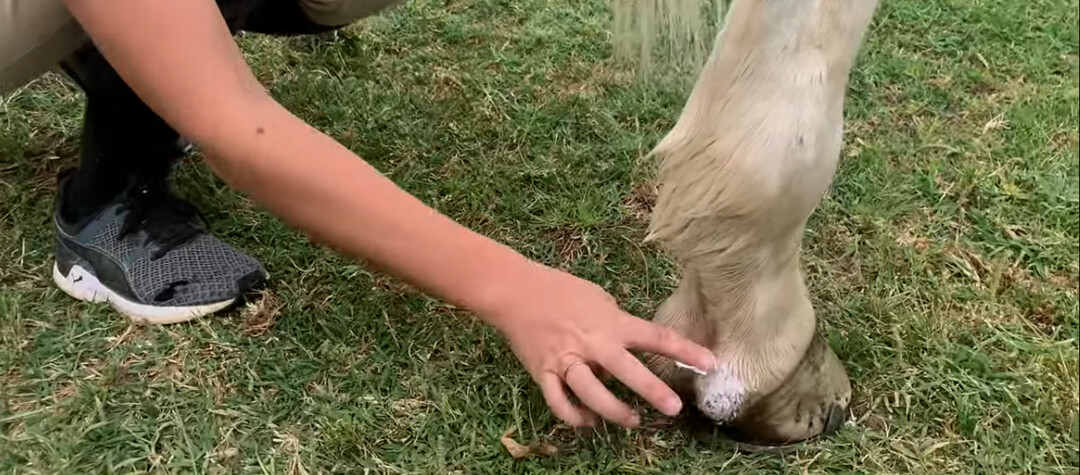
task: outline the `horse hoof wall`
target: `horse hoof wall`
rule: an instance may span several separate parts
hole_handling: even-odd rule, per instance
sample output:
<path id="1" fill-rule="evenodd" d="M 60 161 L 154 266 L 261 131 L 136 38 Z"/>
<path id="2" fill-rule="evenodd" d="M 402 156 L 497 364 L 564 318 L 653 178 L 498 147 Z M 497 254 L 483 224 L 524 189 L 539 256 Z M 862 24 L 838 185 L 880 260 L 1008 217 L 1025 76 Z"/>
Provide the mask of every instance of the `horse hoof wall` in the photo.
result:
<path id="1" fill-rule="evenodd" d="M 850 381 L 842 363 L 820 335 L 815 335 L 806 355 L 787 379 L 772 392 L 752 399 L 739 411 L 739 415 L 726 424 L 726 428 L 736 440 L 757 445 L 778 446 L 796 443 L 817 437 L 827 437 L 836 433 L 844 424 L 847 419 L 851 393 Z"/>

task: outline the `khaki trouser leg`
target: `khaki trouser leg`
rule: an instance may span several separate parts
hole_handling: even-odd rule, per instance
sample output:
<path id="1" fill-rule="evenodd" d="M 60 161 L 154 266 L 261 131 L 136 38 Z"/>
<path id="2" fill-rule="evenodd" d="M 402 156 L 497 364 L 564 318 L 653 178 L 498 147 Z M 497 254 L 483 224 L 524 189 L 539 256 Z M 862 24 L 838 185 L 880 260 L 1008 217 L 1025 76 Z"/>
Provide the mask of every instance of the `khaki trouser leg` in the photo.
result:
<path id="1" fill-rule="evenodd" d="M 310 20 L 316 23 L 327 26 L 343 26 L 377 13 L 389 7 L 403 2 L 405 0 L 298 0 L 301 8 Z"/>
<path id="2" fill-rule="evenodd" d="M 7 92 L 20 86 L 51 69 L 62 59 L 74 51 L 88 39 L 79 25 L 70 15 L 60 0 L 0 0 L 0 93 Z"/>

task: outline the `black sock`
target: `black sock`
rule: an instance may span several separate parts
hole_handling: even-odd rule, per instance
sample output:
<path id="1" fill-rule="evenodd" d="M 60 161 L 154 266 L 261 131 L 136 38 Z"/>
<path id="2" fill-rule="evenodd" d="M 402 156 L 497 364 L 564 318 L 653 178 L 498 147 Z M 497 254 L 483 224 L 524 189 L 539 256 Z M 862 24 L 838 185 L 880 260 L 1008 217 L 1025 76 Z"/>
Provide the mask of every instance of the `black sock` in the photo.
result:
<path id="1" fill-rule="evenodd" d="M 143 102 L 125 83 L 91 42 L 62 62 L 61 67 L 85 92 L 87 100 L 81 143 L 81 159 L 79 167 L 69 177 L 60 211 L 65 220 L 78 221 L 95 213 L 126 189 L 132 181 L 162 181 L 166 179 L 172 163 L 183 154 L 178 142 L 179 135 Z M 341 28 L 320 25 L 309 20 L 295 0 L 217 0 L 218 6 L 233 33 L 242 30 L 275 35 L 299 35 L 326 32 Z"/>
<path id="2" fill-rule="evenodd" d="M 178 145 L 179 135 L 136 96 L 92 44 L 88 44 L 62 63 L 63 70 L 81 86 L 87 98 L 81 142 L 81 159 L 79 167 L 69 178 L 60 210 L 65 219 L 75 221 L 93 214 L 123 191 L 134 180 L 145 181 L 164 180 L 167 176 L 172 162 L 183 154 Z"/>

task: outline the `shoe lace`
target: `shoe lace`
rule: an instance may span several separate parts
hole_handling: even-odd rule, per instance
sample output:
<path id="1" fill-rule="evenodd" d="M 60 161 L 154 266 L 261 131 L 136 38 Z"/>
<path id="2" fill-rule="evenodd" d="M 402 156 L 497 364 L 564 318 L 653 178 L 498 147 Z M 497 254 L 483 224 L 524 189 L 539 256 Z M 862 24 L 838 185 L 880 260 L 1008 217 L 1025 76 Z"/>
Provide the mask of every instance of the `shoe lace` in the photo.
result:
<path id="1" fill-rule="evenodd" d="M 176 248 L 206 232 L 198 223 L 204 220 L 201 213 L 191 204 L 169 193 L 165 185 L 141 184 L 134 188 L 122 209 L 129 211 L 122 224 L 119 234 L 120 239 L 139 230 L 146 232 L 148 241 L 156 243 L 158 247 L 151 255 L 151 260 L 157 260 Z"/>

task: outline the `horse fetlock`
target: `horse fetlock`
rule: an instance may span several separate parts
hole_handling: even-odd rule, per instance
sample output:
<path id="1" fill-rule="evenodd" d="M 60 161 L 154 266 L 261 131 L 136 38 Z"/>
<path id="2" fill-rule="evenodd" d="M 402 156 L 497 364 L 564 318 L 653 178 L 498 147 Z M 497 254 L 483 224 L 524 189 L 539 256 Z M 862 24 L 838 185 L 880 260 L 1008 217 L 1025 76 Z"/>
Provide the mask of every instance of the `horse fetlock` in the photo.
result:
<path id="1" fill-rule="evenodd" d="M 652 357 L 649 366 L 705 417 L 731 430 L 739 439 L 760 444 L 781 444 L 799 441 L 831 432 L 845 419 L 850 393 L 850 383 L 843 366 L 816 331 L 816 321 L 799 272 L 793 261 L 776 272 L 756 270 L 729 281 L 717 277 L 703 278 L 700 272 L 688 271 L 677 289 L 657 311 L 654 320 L 712 349 L 720 363 L 717 368 L 703 375 L 681 369 L 662 357 Z"/>
<path id="2" fill-rule="evenodd" d="M 829 436 L 839 429 L 847 419 L 851 397 L 850 381 L 843 365 L 821 335 L 815 334 L 810 346 L 796 368 L 771 392 L 758 395 L 748 403 L 743 405 L 738 415 L 725 424 L 738 439 L 755 444 L 777 445 L 797 442 L 819 436 Z"/>

